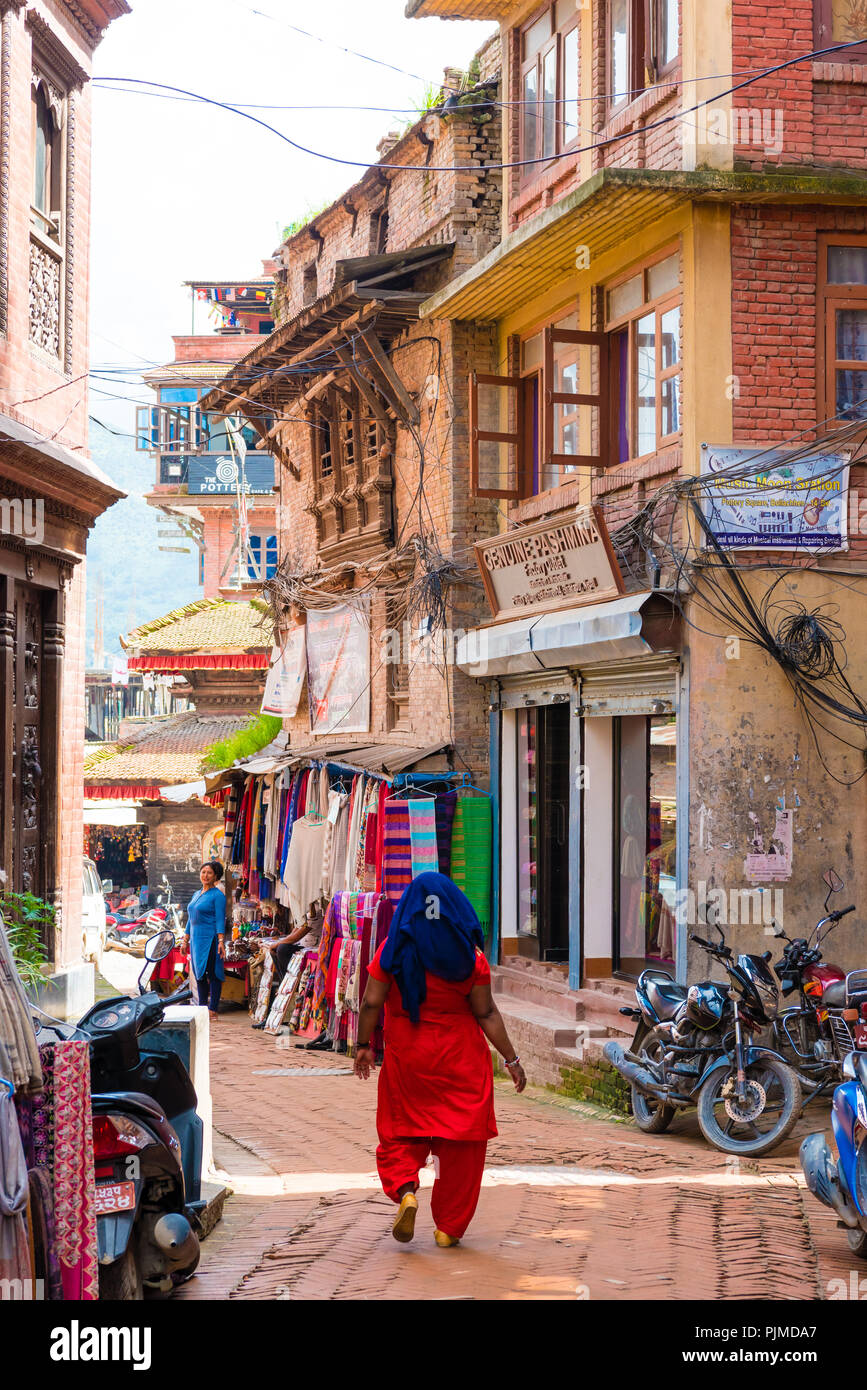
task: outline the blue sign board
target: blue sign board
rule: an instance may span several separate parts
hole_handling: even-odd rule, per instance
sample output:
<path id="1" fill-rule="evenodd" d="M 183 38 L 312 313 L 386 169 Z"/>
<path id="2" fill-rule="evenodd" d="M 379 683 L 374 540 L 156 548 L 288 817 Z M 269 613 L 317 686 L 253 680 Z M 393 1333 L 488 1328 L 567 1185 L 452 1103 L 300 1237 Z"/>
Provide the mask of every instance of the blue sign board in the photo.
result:
<path id="1" fill-rule="evenodd" d="M 235 496 L 241 465 L 229 455 L 211 455 L 190 458 L 188 469 L 188 494 Z M 273 456 L 253 453 L 247 455 L 243 468 L 243 490 L 248 494 L 270 494 L 273 490 L 275 469 Z"/>
<path id="2" fill-rule="evenodd" d="M 797 457 L 794 450 L 759 445 L 735 447 L 702 447 L 701 494 L 705 518 L 718 544 L 724 548 L 830 551 L 847 549 L 847 507 L 849 456 L 846 452 L 817 450 Z"/>

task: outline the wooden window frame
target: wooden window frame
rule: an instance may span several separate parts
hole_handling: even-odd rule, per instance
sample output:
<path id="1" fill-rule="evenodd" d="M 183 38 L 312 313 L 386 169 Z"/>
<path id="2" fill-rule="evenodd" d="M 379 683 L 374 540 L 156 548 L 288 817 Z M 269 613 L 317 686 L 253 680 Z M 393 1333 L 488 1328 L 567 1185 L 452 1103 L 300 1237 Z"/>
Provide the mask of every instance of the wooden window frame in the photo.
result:
<path id="1" fill-rule="evenodd" d="M 604 285 L 605 307 L 605 335 L 610 339 L 626 330 L 628 334 L 627 356 L 629 375 L 627 399 L 627 426 L 630 454 L 627 460 L 614 459 L 610 466 L 620 467 L 646 459 L 666 448 L 674 447 L 682 437 L 682 427 L 669 435 L 661 435 L 662 394 L 660 389 L 662 382 L 675 377 L 682 377 L 683 365 L 679 341 L 677 363 L 671 368 L 660 368 L 659 347 L 662 315 L 675 307 L 680 309 L 682 330 L 682 291 L 679 287 L 652 298 L 648 297 L 648 275 L 654 266 L 676 255 L 681 256 L 681 247 L 670 245 Z M 655 316 L 655 339 L 657 346 L 655 366 L 656 410 L 656 441 L 654 449 L 644 454 L 632 454 L 637 438 L 637 351 L 636 330 L 637 322 L 652 312 Z M 642 303 L 634 309 L 613 318 L 608 318 L 608 296 L 610 291 L 634 278 L 642 274 Z M 611 352 L 610 359 L 610 402 L 609 417 L 610 439 L 617 438 L 616 413 L 619 397 L 619 356 Z"/>
<path id="2" fill-rule="evenodd" d="M 861 308 L 867 310 L 867 286 L 828 282 L 828 262 L 830 248 L 835 246 L 867 248 L 867 233 L 829 233 L 819 235 L 817 241 L 817 315 L 820 325 L 817 335 L 817 417 L 827 431 L 851 426 L 852 420 L 836 420 L 836 371 L 850 369 L 867 371 L 867 358 L 864 362 L 850 361 L 836 358 L 836 310 L 842 308 Z"/>
<path id="3" fill-rule="evenodd" d="M 663 25 L 662 0 L 645 0 L 647 8 L 645 19 L 645 35 L 650 37 L 651 42 L 646 44 L 645 66 L 648 73 L 657 81 L 669 76 L 678 68 L 680 61 L 680 29 L 682 0 L 666 0 L 676 5 L 678 10 L 678 45 L 676 54 L 665 65 L 659 61 L 663 46 Z"/>
<path id="4" fill-rule="evenodd" d="M 608 0 L 606 8 L 606 38 L 605 77 L 607 104 L 609 117 L 623 109 L 636 99 L 646 87 L 648 0 L 627 0 L 629 10 L 627 48 L 627 62 L 629 89 L 622 95 L 616 96 L 613 85 L 612 3 Z"/>
<path id="5" fill-rule="evenodd" d="M 814 49 L 820 51 L 834 46 L 832 18 L 832 0 L 814 0 Z M 841 49 L 836 53 L 828 53 L 823 61 L 856 64 L 867 63 L 867 37 L 863 44 L 849 49 Z"/>
<path id="6" fill-rule="evenodd" d="M 494 374 L 471 372 L 469 385 L 470 481 L 472 496 L 517 501 L 524 495 L 526 460 L 525 440 L 526 418 L 522 380 L 520 376 L 505 376 Z M 478 445 L 483 442 L 491 442 L 511 445 L 516 449 L 515 487 L 498 489 L 479 487 L 480 450 Z M 515 390 L 515 427 L 514 431 L 491 431 L 481 429 L 479 425 L 479 412 L 478 389 L 480 385 Z"/>
<path id="7" fill-rule="evenodd" d="M 603 333 L 561 328 L 555 323 L 548 323 L 544 329 L 543 403 L 542 418 L 542 446 L 539 467 L 540 475 L 546 469 L 587 466 L 601 468 L 606 467 L 609 456 L 609 433 L 610 407 L 608 398 L 610 374 L 608 336 Z M 599 450 L 597 454 L 562 454 L 554 452 L 555 438 L 555 409 L 557 405 L 587 406 L 598 410 L 598 428 Z M 596 348 L 599 353 L 599 388 L 597 392 L 577 393 L 558 392 L 553 389 L 556 347 L 561 344 Z"/>
<path id="8" fill-rule="evenodd" d="M 314 441 L 313 454 L 315 462 L 315 484 L 317 496 L 322 496 L 326 489 L 339 489 L 339 428 L 333 412 L 328 404 L 323 403 L 316 406 L 311 426 Z M 324 434 L 323 427 L 326 423 L 329 431 L 329 449 L 323 449 Z M 330 460 L 330 471 L 323 474 L 322 459 L 327 454 Z"/>
<path id="9" fill-rule="evenodd" d="M 574 18 L 561 29 L 556 29 L 556 0 L 547 0 L 518 29 L 518 68 L 520 100 L 524 102 L 524 84 L 528 74 L 535 70 L 537 79 L 536 116 L 536 154 L 529 156 L 525 143 L 525 106 L 520 107 L 518 146 L 519 159 L 533 158 L 534 162 L 520 168 L 520 180 L 522 184 L 531 182 L 560 158 L 579 146 L 581 133 L 580 121 L 576 121 L 576 135 L 567 143 L 561 143 L 564 127 L 564 40 L 571 32 L 580 30 L 580 12 L 576 9 Z M 554 152 L 546 157 L 543 148 L 545 128 L 544 84 L 543 80 L 545 59 L 552 53 L 556 54 Z M 524 35 L 547 13 L 551 16 L 551 36 L 528 60 L 523 58 Z M 580 100 L 580 37 L 579 33 L 579 104 Z"/>

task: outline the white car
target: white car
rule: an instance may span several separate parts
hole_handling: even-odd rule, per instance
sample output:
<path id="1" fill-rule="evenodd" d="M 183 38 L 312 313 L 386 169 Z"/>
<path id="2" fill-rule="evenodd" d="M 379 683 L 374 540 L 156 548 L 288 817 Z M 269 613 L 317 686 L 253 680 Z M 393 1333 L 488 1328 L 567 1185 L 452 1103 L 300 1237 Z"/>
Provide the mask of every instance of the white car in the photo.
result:
<path id="1" fill-rule="evenodd" d="M 83 956 L 85 960 L 92 960 L 99 967 L 106 942 L 106 910 L 102 883 L 96 866 L 92 860 L 85 856 L 83 860 L 82 927 Z"/>

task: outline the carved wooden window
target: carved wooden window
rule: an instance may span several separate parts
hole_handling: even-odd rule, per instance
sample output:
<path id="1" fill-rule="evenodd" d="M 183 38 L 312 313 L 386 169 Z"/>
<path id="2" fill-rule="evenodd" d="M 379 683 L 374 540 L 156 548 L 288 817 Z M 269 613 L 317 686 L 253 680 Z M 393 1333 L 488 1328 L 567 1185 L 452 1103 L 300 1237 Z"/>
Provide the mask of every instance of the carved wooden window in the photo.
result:
<path id="1" fill-rule="evenodd" d="M 316 442 L 315 453 L 318 461 L 317 474 L 317 480 L 320 484 L 326 482 L 331 482 L 334 472 L 334 435 L 333 424 L 329 414 L 320 409 L 317 413 L 314 425 L 314 435 Z"/>
<path id="2" fill-rule="evenodd" d="M 329 388 L 316 404 L 311 421 L 311 450 L 313 465 L 313 498 L 310 509 L 317 518 L 318 545 L 322 556 L 338 558 L 342 547 L 349 547 L 354 538 L 366 553 L 375 553 L 389 545 L 392 532 L 391 496 L 393 485 L 390 462 L 394 439 L 387 426 L 373 414 L 367 402 L 351 380 L 343 378 Z"/>
<path id="3" fill-rule="evenodd" d="M 29 300 L 29 334 L 31 342 L 54 358 L 61 358 L 63 351 L 63 316 L 65 233 L 63 209 L 65 194 L 65 120 L 66 96 L 59 84 L 38 66 L 33 68 L 31 90 L 31 153 L 32 167 L 30 233 Z"/>

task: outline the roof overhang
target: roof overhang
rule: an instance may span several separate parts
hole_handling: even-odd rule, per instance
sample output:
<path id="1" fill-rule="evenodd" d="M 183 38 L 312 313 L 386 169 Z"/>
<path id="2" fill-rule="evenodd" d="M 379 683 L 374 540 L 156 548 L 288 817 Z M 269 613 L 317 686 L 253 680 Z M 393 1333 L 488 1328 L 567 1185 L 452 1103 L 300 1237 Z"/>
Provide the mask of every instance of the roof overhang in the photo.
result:
<path id="1" fill-rule="evenodd" d="M 575 246 L 587 246 L 591 262 L 677 208 L 696 201 L 782 204 L 827 203 L 867 205 L 867 178 L 822 174 L 757 174 L 715 170 L 677 171 L 614 168 L 601 170 L 574 191 L 518 228 L 476 265 L 429 298 L 421 305 L 422 318 L 494 320 L 545 292 L 556 279 L 575 275 Z"/>
<path id="2" fill-rule="evenodd" d="M 11 478 L 45 497 L 50 497 L 95 517 L 126 495 L 85 455 L 79 455 L 25 426 L 8 415 L 0 414 L 0 475 Z"/>
<path id="3" fill-rule="evenodd" d="M 264 670 L 268 668 L 270 659 L 269 652 L 264 650 L 240 653 L 216 653 L 212 651 L 187 653 L 167 652 L 152 652 L 128 658 L 129 671 L 148 671 L 166 673 L 193 670 Z"/>
<path id="4" fill-rule="evenodd" d="M 516 10 L 520 8 L 519 0 L 406 0 L 405 12 L 406 18 L 438 17 L 448 19 L 464 19 L 504 21 Z"/>
<path id="5" fill-rule="evenodd" d="M 303 396 L 316 377 L 347 370 L 345 359 L 348 341 L 366 330 L 376 331 L 377 337 L 388 343 L 418 320 L 420 306 L 427 296 L 423 291 L 394 287 L 394 282 L 422 271 L 450 256 L 454 243 L 410 248 L 402 252 L 336 262 L 334 288 L 286 323 L 235 364 L 229 375 L 200 402 L 203 410 L 225 414 L 241 411 L 267 387 L 281 399 Z"/>
<path id="6" fill-rule="evenodd" d="M 484 625 L 465 634 L 457 643 L 456 664 L 461 670 L 478 679 L 556 669 L 575 669 L 600 661 L 631 659 L 651 655 L 655 650 L 642 631 L 642 608 L 655 595 L 642 591 L 604 603 L 567 609 L 511 621 Z"/>

